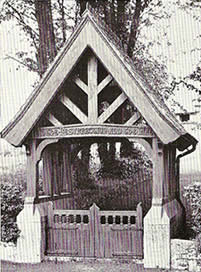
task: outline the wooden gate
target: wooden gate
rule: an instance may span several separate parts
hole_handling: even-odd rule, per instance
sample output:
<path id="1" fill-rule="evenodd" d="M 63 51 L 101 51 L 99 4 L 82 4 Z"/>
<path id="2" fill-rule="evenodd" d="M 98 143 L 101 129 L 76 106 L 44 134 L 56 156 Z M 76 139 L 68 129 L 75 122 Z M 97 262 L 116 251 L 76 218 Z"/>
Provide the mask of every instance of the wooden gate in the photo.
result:
<path id="1" fill-rule="evenodd" d="M 85 257 L 109 258 L 116 257 L 130 257 L 143 258 L 143 239 L 142 216 L 142 211 L 141 204 L 138 204 L 136 211 L 101 211 L 94 203 L 89 210 L 54 210 L 52 217 L 48 221 L 48 228 L 47 232 L 48 236 L 47 245 L 47 254 L 54 255 Z"/>

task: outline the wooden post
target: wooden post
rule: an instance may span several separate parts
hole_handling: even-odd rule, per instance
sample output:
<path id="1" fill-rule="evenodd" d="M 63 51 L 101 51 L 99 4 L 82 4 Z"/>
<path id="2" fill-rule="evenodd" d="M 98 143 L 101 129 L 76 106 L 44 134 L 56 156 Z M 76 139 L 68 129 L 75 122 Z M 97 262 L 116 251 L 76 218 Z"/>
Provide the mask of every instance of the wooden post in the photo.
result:
<path id="1" fill-rule="evenodd" d="M 153 205 L 162 205 L 163 203 L 163 194 L 164 170 L 164 161 L 163 146 L 159 146 L 157 138 L 153 138 L 153 162 L 153 175 L 152 202 Z"/>
<path id="2" fill-rule="evenodd" d="M 142 229 L 143 225 L 143 220 L 142 207 L 142 203 L 139 203 L 137 206 L 137 214 L 136 221 L 136 225 L 138 229 Z"/>
<path id="3" fill-rule="evenodd" d="M 43 153 L 43 189 L 45 193 L 45 195 L 47 195 L 51 196 L 52 194 L 52 185 L 51 181 L 52 177 L 52 160 L 50 151 L 46 148 Z"/>
<path id="4" fill-rule="evenodd" d="M 58 195 L 60 194 L 59 181 L 60 177 L 61 177 L 59 165 L 59 156 L 58 158 L 59 154 L 58 155 L 59 151 L 54 150 L 56 151 L 53 153 L 52 160 L 53 174 L 52 178 L 53 182 L 52 181 L 53 189 L 53 196 L 54 194 Z"/>
<path id="5" fill-rule="evenodd" d="M 32 140 L 32 141 L 30 144 L 28 149 L 27 150 L 27 189 L 26 198 L 25 202 L 31 202 L 33 203 L 35 198 L 37 197 L 38 191 L 37 193 L 38 183 L 38 165 L 36 157 L 36 140 Z"/>
<path id="6" fill-rule="evenodd" d="M 91 237 L 90 242 L 90 248 L 91 256 L 98 257 L 102 257 L 101 251 L 102 251 L 100 247 L 98 251 L 97 245 L 98 247 L 100 244 L 100 226 L 99 213 L 100 209 L 95 203 L 91 206 L 90 211 L 90 219 L 89 217 L 90 223 L 90 233 Z"/>
<path id="7" fill-rule="evenodd" d="M 68 192 L 71 193 L 72 191 L 72 181 L 71 164 L 70 147 L 70 145 L 67 145 L 66 148 L 63 153 L 63 183 L 62 188 L 64 192 Z"/>
<path id="8" fill-rule="evenodd" d="M 164 149 L 164 167 L 163 165 L 164 169 L 164 173 L 163 190 L 163 203 L 169 200 L 170 198 L 170 193 L 169 195 L 170 190 L 169 190 L 171 185 L 169 184 L 171 184 L 171 180 L 170 165 L 170 148 L 171 147 L 167 146 Z"/>
<path id="9" fill-rule="evenodd" d="M 91 56 L 89 57 L 88 66 L 88 122 L 92 124 L 95 123 L 93 124 L 97 123 L 98 113 L 98 95 L 97 97 L 98 89 L 98 66 L 98 61 L 96 57 L 95 56 Z"/>

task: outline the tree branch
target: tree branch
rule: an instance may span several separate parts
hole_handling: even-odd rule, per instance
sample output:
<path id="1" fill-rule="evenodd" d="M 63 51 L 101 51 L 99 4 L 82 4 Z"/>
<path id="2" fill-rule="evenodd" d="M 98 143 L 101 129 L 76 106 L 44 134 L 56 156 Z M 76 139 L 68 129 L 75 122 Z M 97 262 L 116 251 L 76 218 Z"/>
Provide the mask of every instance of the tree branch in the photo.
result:
<path id="1" fill-rule="evenodd" d="M 18 17 L 13 14 L 13 15 L 17 20 L 20 24 L 27 28 L 29 30 L 28 34 L 29 33 L 32 39 L 33 39 L 33 32 L 38 38 L 39 36 L 39 34 L 28 25 L 27 25 L 22 17 L 22 16 L 18 10 L 8 3 L 7 4 L 14 12 L 15 13 L 19 16 Z"/>
<path id="2" fill-rule="evenodd" d="M 39 71 L 32 66 L 29 65 L 24 63 L 25 62 L 21 61 L 18 59 L 12 56 L 6 55 L 6 58 L 4 59 L 11 59 L 15 61 L 21 65 L 22 65 L 27 68 L 34 72 L 39 73 Z"/>

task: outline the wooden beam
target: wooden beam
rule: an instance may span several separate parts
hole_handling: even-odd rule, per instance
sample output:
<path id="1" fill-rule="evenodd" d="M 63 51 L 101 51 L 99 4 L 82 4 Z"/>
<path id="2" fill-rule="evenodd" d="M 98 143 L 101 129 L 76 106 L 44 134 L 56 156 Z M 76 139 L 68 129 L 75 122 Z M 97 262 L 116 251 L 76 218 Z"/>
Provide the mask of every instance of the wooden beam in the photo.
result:
<path id="1" fill-rule="evenodd" d="M 49 113 L 46 115 L 46 119 L 50 121 L 54 126 L 63 126 L 63 125 L 53 114 Z"/>
<path id="2" fill-rule="evenodd" d="M 88 64 L 88 92 L 89 90 L 88 99 L 88 123 L 92 124 L 96 124 L 97 123 L 98 113 L 98 100 L 97 93 L 98 75 L 98 62 L 97 58 L 93 55 L 89 57 Z"/>
<path id="3" fill-rule="evenodd" d="M 26 169 L 27 183 L 26 198 L 28 198 L 33 201 L 37 197 L 38 191 L 37 193 L 38 183 L 38 165 L 36 157 L 36 140 L 32 140 L 29 146 L 28 148 L 27 146 L 27 164 Z"/>
<path id="4" fill-rule="evenodd" d="M 126 126 L 133 125 L 138 121 L 141 116 L 139 113 L 140 112 L 138 112 L 134 113 L 134 114 L 125 124 Z"/>
<path id="5" fill-rule="evenodd" d="M 72 193 L 73 188 L 72 181 L 71 164 L 71 152 L 70 145 L 68 144 L 63 152 L 63 177 L 62 184 L 63 182 L 62 192 L 65 192 Z"/>
<path id="6" fill-rule="evenodd" d="M 64 95 L 61 95 L 59 99 L 61 103 L 73 113 L 82 123 L 87 123 L 87 116 L 72 102 L 69 98 Z"/>
<path id="7" fill-rule="evenodd" d="M 80 78 L 76 77 L 74 77 L 73 80 L 74 83 L 88 95 L 88 87 Z"/>
<path id="8" fill-rule="evenodd" d="M 104 80 L 103 80 L 99 83 L 97 92 L 98 94 L 110 83 L 113 79 L 113 78 L 110 74 L 106 76 Z"/>
<path id="9" fill-rule="evenodd" d="M 37 147 L 36 152 L 36 162 L 38 163 L 40 161 L 42 153 L 47 146 L 51 144 L 56 143 L 60 140 L 58 139 L 47 139 L 43 140 Z"/>
<path id="10" fill-rule="evenodd" d="M 164 149 L 163 145 L 159 144 L 159 142 L 157 138 L 153 138 L 152 142 L 153 156 L 153 172 L 152 191 L 152 205 L 155 204 L 161 205 L 163 204 L 164 196 L 164 181 L 165 183 L 164 174 Z"/>
<path id="11" fill-rule="evenodd" d="M 122 104 L 127 98 L 127 97 L 123 92 L 122 94 L 118 96 L 116 100 L 108 107 L 108 109 L 103 112 L 98 119 L 98 123 L 103 123 L 115 112 L 117 108 L 119 108 Z"/>
<path id="12" fill-rule="evenodd" d="M 82 124 L 72 125 L 66 125 L 62 127 L 40 127 L 32 133 L 32 139 L 53 139 L 57 138 L 58 139 L 65 138 L 88 137 L 117 137 L 140 138 L 152 138 L 156 136 L 150 127 L 146 125 L 140 126 L 128 126 L 116 124 L 107 124 L 103 123 L 105 124 L 93 125 Z"/>
<path id="13" fill-rule="evenodd" d="M 43 188 L 45 195 L 46 195 L 50 196 L 54 194 L 52 194 L 52 156 L 51 152 L 47 149 L 45 149 L 42 155 L 43 161 Z"/>

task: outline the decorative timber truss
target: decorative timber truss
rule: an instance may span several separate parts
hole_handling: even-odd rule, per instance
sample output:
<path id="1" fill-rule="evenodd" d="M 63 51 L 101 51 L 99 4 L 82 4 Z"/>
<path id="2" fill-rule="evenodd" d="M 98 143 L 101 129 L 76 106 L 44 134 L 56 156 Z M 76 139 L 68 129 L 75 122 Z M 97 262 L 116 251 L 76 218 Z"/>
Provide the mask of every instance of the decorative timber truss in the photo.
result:
<path id="1" fill-rule="evenodd" d="M 59 93 L 53 103 L 55 105 L 49 107 L 44 119 L 47 119 L 40 122 L 43 124 L 47 124 L 47 120 L 52 126 L 40 126 L 32 132 L 32 138 L 38 139 L 47 138 L 54 138 L 87 137 L 101 137 L 105 136 L 112 137 L 155 137 L 152 129 L 148 126 L 136 107 L 132 106 L 126 94 L 119 87 L 113 77 L 109 74 L 101 63 L 93 53 L 88 49 L 82 59 L 86 60 L 87 66 L 82 65 L 82 60 L 73 71 L 68 81 Z"/>

